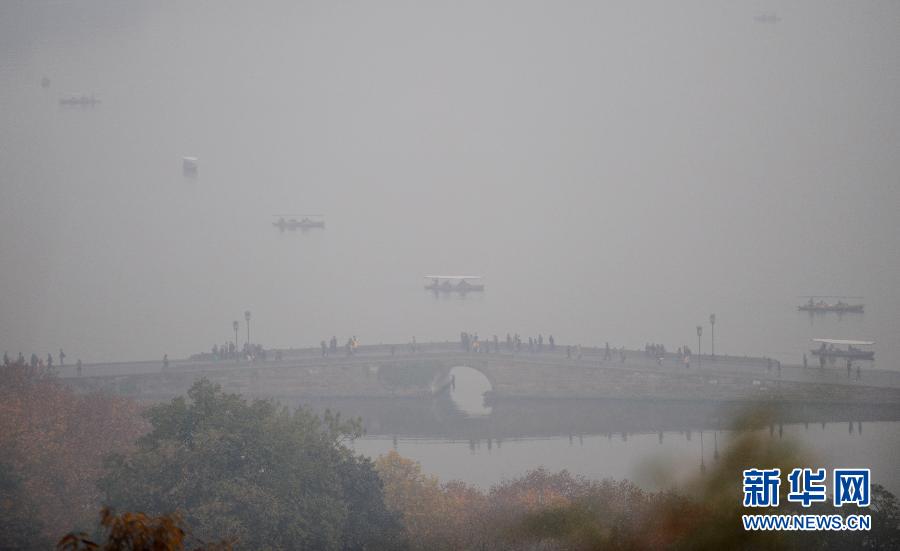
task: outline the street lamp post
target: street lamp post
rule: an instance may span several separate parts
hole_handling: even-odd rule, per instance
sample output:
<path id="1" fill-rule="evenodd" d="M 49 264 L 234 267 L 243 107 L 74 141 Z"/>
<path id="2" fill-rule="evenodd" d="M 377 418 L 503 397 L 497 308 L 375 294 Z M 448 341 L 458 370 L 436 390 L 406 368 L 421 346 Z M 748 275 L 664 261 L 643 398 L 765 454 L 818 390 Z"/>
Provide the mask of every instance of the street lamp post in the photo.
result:
<path id="1" fill-rule="evenodd" d="M 709 315 L 709 319 L 711 326 L 711 354 L 714 359 L 715 357 L 715 334 L 714 330 L 716 318 L 716 316 L 714 313 Z"/>
<path id="2" fill-rule="evenodd" d="M 237 351 L 238 347 L 238 335 L 239 323 L 237 320 L 233 321 L 232 325 L 235 335 L 234 343 L 235 351 Z"/>
<path id="3" fill-rule="evenodd" d="M 700 433 L 700 446 L 701 450 L 700 457 L 700 469 L 702 475 L 706 472 L 706 467 L 704 461 L 704 454 L 703 435 L 703 431 L 701 428 Z"/>
<path id="4" fill-rule="evenodd" d="M 701 346 L 702 326 L 699 325 L 696 327 L 698 339 L 698 370 L 701 366 L 702 358 Z"/>
<path id="5" fill-rule="evenodd" d="M 244 318 L 246 322 L 247 328 L 247 345 L 249 349 L 249 347 L 251 342 L 250 337 L 250 328 L 251 312 L 247 309 L 244 314 Z"/>

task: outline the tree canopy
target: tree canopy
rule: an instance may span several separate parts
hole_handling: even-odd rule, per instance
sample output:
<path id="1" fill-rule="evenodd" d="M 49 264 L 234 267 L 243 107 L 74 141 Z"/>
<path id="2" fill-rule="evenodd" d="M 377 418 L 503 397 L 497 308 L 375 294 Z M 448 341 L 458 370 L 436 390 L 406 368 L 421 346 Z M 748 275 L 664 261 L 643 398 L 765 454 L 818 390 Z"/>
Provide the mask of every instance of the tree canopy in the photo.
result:
<path id="1" fill-rule="evenodd" d="M 102 393 L 80 394 L 65 385 L 49 371 L 33 368 L 23 362 L 15 362 L 0 366 L 0 543 L 3 548 L 45 548 L 62 532 L 91 525 L 94 521 L 101 496 L 96 484 L 102 473 L 103 459 L 107 454 L 127 451 L 148 426 L 139 415 L 140 406 L 131 400 Z M 12 543 L 30 541 L 29 545 Z"/>
<path id="2" fill-rule="evenodd" d="M 354 453 L 345 443 L 361 435 L 359 420 L 346 421 L 326 411 L 322 417 L 302 408 L 293 410 L 270 401 L 246 401 L 240 395 L 226 393 L 206 380 L 199 380 L 184 397 L 149 408 L 146 414 L 152 429 L 139 440 L 135 452 L 110 456 L 100 487 L 106 494 L 106 503 L 116 509 L 158 515 L 179 511 L 195 537 L 206 540 L 231 539 L 241 548 L 389 549 L 403 545 L 402 529 L 398 516 L 385 509 L 381 483 L 370 461 Z"/>

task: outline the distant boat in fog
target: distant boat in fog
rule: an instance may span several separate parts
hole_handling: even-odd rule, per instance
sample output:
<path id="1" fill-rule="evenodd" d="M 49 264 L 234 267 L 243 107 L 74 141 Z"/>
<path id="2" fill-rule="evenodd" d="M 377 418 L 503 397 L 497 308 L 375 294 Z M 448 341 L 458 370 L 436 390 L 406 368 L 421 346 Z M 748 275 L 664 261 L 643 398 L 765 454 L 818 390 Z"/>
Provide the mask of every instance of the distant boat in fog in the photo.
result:
<path id="1" fill-rule="evenodd" d="M 875 344 L 874 341 L 839 339 L 814 338 L 813 341 L 819 343 L 820 346 L 811 350 L 812 355 L 824 358 L 845 358 L 849 360 L 874 360 L 874 351 L 860 349 L 859 346 L 871 346 Z M 839 348 L 846 345 L 846 349 Z"/>
<path id="2" fill-rule="evenodd" d="M 92 94 L 90 96 L 84 95 L 72 95 L 60 98 L 59 103 L 62 105 L 75 105 L 92 106 L 101 102 L 101 100 L 97 98 Z"/>
<path id="3" fill-rule="evenodd" d="M 322 215 L 296 215 L 287 214 L 283 215 L 274 215 L 279 218 L 272 225 L 278 227 L 281 231 L 298 229 L 305 230 L 315 228 L 325 228 L 325 223 Z M 284 216 L 294 216 L 285 220 Z M 298 216 L 303 218 L 297 219 Z"/>
<path id="4" fill-rule="evenodd" d="M 452 275 L 426 275 L 425 279 L 430 281 L 425 285 L 425 289 L 435 292 L 456 292 L 460 293 L 473 292 L 480 292 L 484 291 L 485 287 L 481 282 L 482 276 Z"/>
<path id="5" fill-rule="evenodd" d="M 774 13 L 766 13 L 760 14 L 754 17 L 754 19 L 757 23 L 770 24 L 778 23 L 781 19 L 777 14 L 773 12 Z"/>
<path id="6" fill-rule="evenodd" d="M 816 296 L 808 296 L 808 301 L 798 306 L 798 310 L 814 313 L 819 312 L 854 313 L 864 313 L 864 305 L 860 303 L 853 304 L 843 302 L 842 298 L 862 298 L 860 297 L 821 297 L 824 298 L 835 298 L 840 299 L 834 303 L 830 303 L 823 300 L 816 300 Z"/>
<path id="7" fill-rule="evenodd" d="M 182 157 L 183 163 L 182 165 L 184 174 L 196 174 L 198 167 L 198 163 L 199 159 L 196 157 L 192 157 L 187 156 Z"/>

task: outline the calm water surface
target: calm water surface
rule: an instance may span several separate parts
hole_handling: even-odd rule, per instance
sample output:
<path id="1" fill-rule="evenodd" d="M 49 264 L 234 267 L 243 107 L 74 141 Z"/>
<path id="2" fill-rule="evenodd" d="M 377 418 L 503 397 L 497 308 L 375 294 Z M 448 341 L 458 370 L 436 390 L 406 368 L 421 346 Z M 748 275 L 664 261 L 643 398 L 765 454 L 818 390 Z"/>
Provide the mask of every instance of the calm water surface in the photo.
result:
<path id="1" fill-rule="evenodd" d="M 712 404 L 671 403 L 666 405 L 612 400 L 528 401 L 503 399 L 494 407 L 485 406 L 481 394 L 491 387 L 486 378 L 472 368 L 458 367 L 452 370 L 457 385 L 447 397 L 419 401 L 404 407 L 374 401 L 363 410 L 355 410 L 352 404 L 340 404 L 335 407 L 364 416 L 369 435 L 355 443 L 357 450 L 373 458 L 392 450 L 420 462 L 426 472 L 438 475 L 443 481 L 457 479 L 487 488 L 501 480 L 517 477 L 528 471 L 542 466 L 552 471 L 565 469 L 590 478 L 630 479 L 648 490 L 658 490 L 680 485 L 700 475 L 702 467 L 714 468 L 720 451 L 724 451 L 733 433 L 727 428 L 735 415 Z M 881 414 L 865 408 L 816 408 L 799 406 L 774 413 L 777 420 L 759 433 L 763 438 L 786 439 L 796 444 L 815 466 L 828 468 L 866 466 L 872 469 L 873 479 L 895 493 L 900 491 L 900 464 L 896 461 L 900 444 L 900 422 L 897 409 Z"/>
<path id="2" fill-rule="evenodd" d="M 565 470 L 591 478 L 629 479 L 647 490 L 660 490 L 677 486 L 701 475 L 701 456 L 706 468 L 714 468 L 716 446 L 721 452 L 731 435 L 728 431 L 703 431 L 703 444 L 698 430 L 648 434 L 575 435 L 546 438 L 520 438 L 509 440 L 481 440 L 459 441 L 379 436 L 368 436 L 355 444 L 356 450 L 373 458 L 392 450 L 420 462 L 425 472 L 436 475 L 443 481 L 456 479 L 488 488 L 502 480 L 520 476 L 529 470 L 544 467 L 552 471 Z M 873 481 L 881 484 L 897 495 L 900 490 L 900 467 L 897 462 L 897 451 L 900 446 L 900 422 L 872 422 L 859 424 L 841 423 L 784 425 L 781 434 L 777 430 L 771 438 L 789 438 L 803 446 L 814 460 L 813 466 L 831 469 L 837 467 L 867 466 L 872 469 Z"/>

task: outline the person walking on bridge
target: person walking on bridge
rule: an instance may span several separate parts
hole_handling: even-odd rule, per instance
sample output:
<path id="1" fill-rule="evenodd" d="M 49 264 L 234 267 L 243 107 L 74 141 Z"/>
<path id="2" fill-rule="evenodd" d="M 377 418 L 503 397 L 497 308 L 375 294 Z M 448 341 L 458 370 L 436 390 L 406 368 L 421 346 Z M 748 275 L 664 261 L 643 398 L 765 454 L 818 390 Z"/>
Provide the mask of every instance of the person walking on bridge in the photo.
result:
<path id="1" fill-rule="evenodd" d="M 325 340 L 322 340 L 320 343 L 322 357 L 326 357 L 328 353 L 327 345 L 326 344 Z"/>

